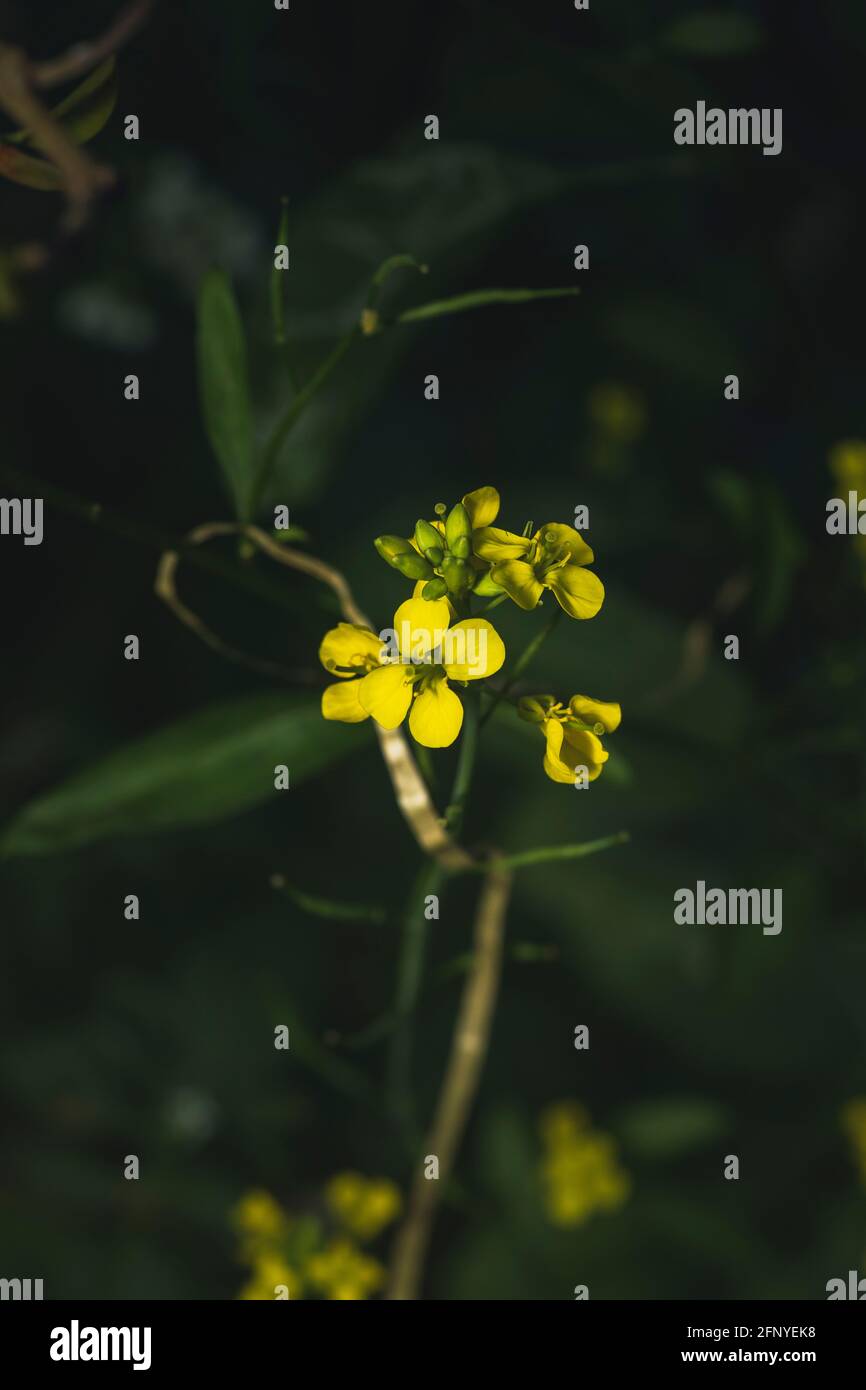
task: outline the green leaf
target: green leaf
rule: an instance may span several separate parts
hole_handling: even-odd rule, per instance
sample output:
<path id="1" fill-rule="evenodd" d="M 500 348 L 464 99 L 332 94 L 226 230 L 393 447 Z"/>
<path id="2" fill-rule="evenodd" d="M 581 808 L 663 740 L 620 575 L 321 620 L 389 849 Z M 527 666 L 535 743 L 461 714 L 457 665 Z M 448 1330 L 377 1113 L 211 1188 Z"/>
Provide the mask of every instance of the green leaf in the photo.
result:
<path id="1" fill-rule="evenodd" d="M 697 57 L 725 57 L 741 55 L 752 51 L 763 43 L 763 32 L 759 23 L 748 15 L 719 11 L 709 10 L 701 13 L 684 16 L 673 24 L 667 31 L 663 40 L 666 46 L 687 55 Z"/>
<path id="2" fill-rule="evenodd" d="M 117 98 L 116 66 L 114 57 L 110 57 L 92 72 L 88 77 L 51 111 L 52 116 L 63 126 L 65 132 L 75 143 L 83 144 L 95 137 L 103 128 L 112 114 Z M 33 143 L 29 132 L 25 128 L 3 138 L 10 144 Z"/>
<path id="3" fill-rule="evenodd" d="M 117 835 L 145 834 L 220 821 L 280 795 L 290 799 L 294 788 L 362 745 L 346 726 L 322 720 L 317 698 L 282 695 L 254 696 L 218 704 L 135 741 L 25 806 L 14 818 L 0 841 L 0 853 L 5 857 L 60 852 Z M 274 767 L 284 763 L 289 769 L 290 789 L 280 794 L 274 790 Z"/>
<path id="4" fill-rule="evenodd" d="M 493 304 L 516 304 L 542 299 L 577 296 L 581 290 L 577 287 L 560 288 L 484 290 L 476 291 L 415 307 L 397 315 L 397 322 L 413 322 L 447 315 Z"/>
<path id="5" fill-rule="evenodd" d="M 200 401 L 206 431 L 234 500 L 239 520 L 250 519 L 250 495 L 253 467 L 253 440 L 245 333 L 230 280 L 224 272 L 214 269 L 206 274 L 200 287 L 198 305 L 197 347 Z"/>

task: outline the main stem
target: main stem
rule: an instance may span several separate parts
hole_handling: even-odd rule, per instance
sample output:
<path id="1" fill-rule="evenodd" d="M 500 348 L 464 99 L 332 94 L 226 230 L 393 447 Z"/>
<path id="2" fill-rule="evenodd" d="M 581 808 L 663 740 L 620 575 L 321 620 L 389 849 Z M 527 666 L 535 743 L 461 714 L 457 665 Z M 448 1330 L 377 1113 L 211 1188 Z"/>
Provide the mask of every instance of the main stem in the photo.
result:
<path id="1" fill-rule="evenodd" d="M 400 1126 L 407 1129 L 413 1122 L 411 1091 L 411 1069 L 415 1013 L 422 984 L 428 937 L 427 900 L 439 895 L 445 880 L 445 869 L 437 861 L 426 861 L 419 872 L 409 898 L 403 921 L 403 934 L 394 1009 L 398 1022 L 392 1034 L 388 1063 L 387 1083 L 391 1109 Z M 460 834 L 471 787 L 477 751 L 479 723 L 479 704 L 476 691 L 468 688 L 464 705 L 464 722 L 453 788 L 445 816 L 446 830 L 456 838 Z"/>

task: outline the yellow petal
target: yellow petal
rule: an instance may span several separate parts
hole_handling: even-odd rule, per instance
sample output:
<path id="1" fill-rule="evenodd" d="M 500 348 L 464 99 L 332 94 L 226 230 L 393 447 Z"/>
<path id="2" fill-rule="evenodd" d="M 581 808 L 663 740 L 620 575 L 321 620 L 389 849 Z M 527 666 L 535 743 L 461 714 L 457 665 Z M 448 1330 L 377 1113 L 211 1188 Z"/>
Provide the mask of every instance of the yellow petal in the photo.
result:
<path id="1" fill-rule="evenodd" d="M 590 723 L 601 723 L 607 733 L 615 731 L 621 722 L 621 708 L 618 703 L 598 701 L 584 695 L 576 694 L 570 699 L 569 706 L 571 713 L 578 718 Z"/>
<path id="2" fill-rule="evenodd" d="M 330 685 L 323 690 L 321 709 L 324 719 L 351 723 L 360 722 L 368 718 L 369 714 L 360 701 L 360 692 L 361 680 L 350 680 L 344 684 L 338 683 Z"/>
<path id="3" fill-rule="evenodd" d="M 449 603 L 443 599 L 430 601 L 419 598 L 411 598 L 400 605 L 394 617 L 394 626 L 401 655 L 405 660 L 424 661 L 442 641 L 450 623 L 451 611 Z"/>
<path id="4" fill-rule="evenodd" d="M 423 746 L 433 748 L 450 746 L 458 736 L 463 722 L 463 706 L 456 694 L 451 691 L 445 678 L 441 678 L 427 686 L 419 693 L 412 707 L 409 722 L 411 732 L 416 741 Z"/>
<path id="5" fill-rule="evenodd" d="M 488 621 L 478 618 L 461 620 L 447 631 L 442 653 L 442 664 L 449 678 L 463 681 L 484 678 L 493 674 L 501 668 L 505 659 L 505 647 L 500 636 Z"/>
<path id="6" fill-rule="evenodd" d="M 518 558 L 526 554 L 531 544 L 529 539 L 502 529 L 488 526 L 476 530 L 473 535 L 473 551 L 480 557 L 494 563 Z"/>
<path id="7" fill-rule="evenodd" d="M 469 515 L 470 523 L 473 529 L 484 528 L 491 526 L 499 512 L 500 500 L 498 491 L 489 485 L 475 490 L 465 495 L 462 499 L 463 504 L 466 508 Z"/>
<path id="8" fill-rule="evenodd" d="M 543 586 L 528 563 L 518 560 L 508 560 L 492 567 L 490 572 L 492 580 L 521 608 L 529 612 L 536 607 L 543 591 Z"/>
<path id="9" fill-rule="evenodd" d="M 405 717 L 412 699 L 412 677 L 410 668 L 402 664 L 395 663 L 380 667 L 367 675 L 359 682 L 359 699 L 363 707 L 383 728 L 393 729 L 400 725 Z"/>
<path id="10" fill-rule="evenodd" d="M 325 634 L 319 649 L 319 659 L 327 671 L 343 679 L 371 670 L 378 664 L 382 641 L 378 636 L 367 629 L 348 623 L 343 622 Z"/>
<path id="11" fill-rule="evenodd" d="M 574 784 L 574 772 L 560 758 L 560 751 L 563 741 L 563 732 L 561 723 L 556 720 L 549 720 L 544 723 L 543 730 L 546 741 L 546 751 L 543 764 L 544 770 L 548 777 L 558 783 Z"/>
<path id="12" fill-rule="evenodd" d="M 584 565 L 591 564 L 595 558 L 592 550 L 579 533 L 572 527 L 557 523 L 550 523 L 541 528 L 536 534 L 534 539 L 539 540 L 543 537 L 549 537 L 551 541 L 551 549 L 563 546 L 567 546 L 573 565 Z"/>
<path id="13" fill-rule="evenodd" d="M 572 564 L 568 564 L 557 570 L 551 572 L 545 583 L 553 592 L 563 610 L 572 618 L 587 619 L 594 617 L 601 608 L 604 598 L 604 588 L 598 576 L 592 571 Z"/>

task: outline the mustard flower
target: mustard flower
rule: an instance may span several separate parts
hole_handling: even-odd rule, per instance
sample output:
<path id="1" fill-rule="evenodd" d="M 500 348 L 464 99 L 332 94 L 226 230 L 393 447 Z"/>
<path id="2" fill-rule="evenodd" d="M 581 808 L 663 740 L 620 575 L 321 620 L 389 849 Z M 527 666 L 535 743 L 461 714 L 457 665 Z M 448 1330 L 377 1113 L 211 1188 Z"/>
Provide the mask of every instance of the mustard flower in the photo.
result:
<path id="1" fill-rule="evenodd" d="M 582 1224 L 596 1211 L 616 1209 L 627 1200 L 630 1190 L 630 1178 L 617 1162 L 614 1141 L 608 1136 L 591 1130 L 585 1110 L 572 1102 L 563 1102 L 548 1108 L 541 1117 L 540 1128 L 544 1150 L 540 1170 L 545 1206 L 548 1217 L 553 1224 L 565 1228 L 573 1228 Z"/>
<path id="2" fill-rule="evenodd" d="M 331 1242 L 325 1249 L 311 1256 L 307 1263 L 305 1273 L 310 1283 L 326 1294 L 329 1300 L 344 1301 L 364 1299 L 384 1284 L 385 1271 L 378 1262 L 358 1249 L 351 1241 L 340 1239 Z"/>
<path id="3" fill-rule="evenodd" d="M 599 735 L 615 731 L 621 721 L 621 709 L 618 703 L 599 701 L 580 694 L 572 696 L 567 707 L 550 695 L 540 695 L 522 698 L 518 703 L 518 714 L 526 721 L 539 725 L 545 738 L 546 748 L 543 765 L 545 773 L 552 781 L 574 785 L 578 769 L 586 768 L 586 781 L 593 781 L 598 778 L 609 755 L 603 746 Z"/>
<path id="4" fill-rule="evenodd" d="M 346 1230 L 362 1241 L 373 1240 L 396 1218 L 401 1208 L 401 1195 L 395 1184 L 385 1179 L 367 1179 L 358 1173 L 350 1171 L 335 1175 L 326 1186 L 325 1197 L 328 1207 Z"/>
<path id="5" fill-rule="evenodd" d="M 287 1296 L 282 1291 L 284 1287 L 289 1299 L 296 1299 L 303 1294 L 303 1283 L 301 1277 L 285 1260 L 280 1254 L 272 1251 L 263 1251 L 253 1260 L 253 1275 L 237 1296 L 242 1300 L 265 1301 Z"/>
<path id="6" fill-rule="evenodd" d="M 473 541 L 476 555 L 490 563 L 489 579 L 521 608 L 528 611 L 536 608 L 545 588 L 551 590 L 565 614 L 576 619 L 588 619 L 598 614 L 604 599 L 604 589 L 599 577 L 585 567 L 594 561 L 593 551 L 573 527 L 552 522 L 530 536 L 522 536 L 493 526 L 483 527 L 475 533 Z"/>
<path id="7" fill-rule="evenodd" d="M 469 618 L 451 625 L 452 610 L 447 600 L 407 599 L 395 612 L 393 629 L 377 637 L 372 631 L 343 622 L 326 634 L 318 652 L 324 668 L 341 679 L 323 692 L 322 713 L 326 719 L 355 723 L 372 716 L 384 729 L 396 729 L 408 715 L 410 731 L 417 742 L 429 748 L 450 746 L 458 736 L 463 722 L 463 704 L 449 685 L 449 680 L 461 682 L 489 677 L 501 668 L 505 658 L 504 644 L 492 625 L 482 618 Z"/>
<path id="8" fill-rule="evenodd" d="M 245 1193 L 234 1209 L 232 1216 L 234 1224 L 244 1236 L 268 1240 L 278 1240 L 284 1233 L 288 1224 L 288 1218 L 283 1209 L 270 1193 L 261 1189 L 255 1189 Z"/>

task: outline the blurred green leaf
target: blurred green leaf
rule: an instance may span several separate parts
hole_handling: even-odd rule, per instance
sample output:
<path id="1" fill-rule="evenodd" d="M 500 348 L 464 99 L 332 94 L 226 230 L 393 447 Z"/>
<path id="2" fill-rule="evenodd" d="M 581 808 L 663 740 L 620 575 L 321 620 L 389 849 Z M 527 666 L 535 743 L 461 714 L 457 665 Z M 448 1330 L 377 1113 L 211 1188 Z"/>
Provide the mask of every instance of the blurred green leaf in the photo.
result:
<path id="1" fill-rule="evenodd" d="M 12 820 L 0 842 L 3 857 L 59 852 L 115 835 L 144 834 L 219 821 L 274 797 L 274 766 L 283 763 L 289 768 L 290 789 L 361 746 L 346 726 L 322 720 L 317 698 L 266 695 L 219 703 L 128 745 L 24 807 Z"/>
<path id="2" fill-rule="evenodd" d="M 653 1159 L 673 1159 L 720 1138 L 730 1126 L 730 1118 L 722 1107 L 713 1102 L 696 1098 L 670 1098 L 647 1101 L 630 1106 L 616 1118 L 612 1125 L 625 1145 L 637 1156 Z"/>
<path id="3" fill-rule="evenodd" d="M 238 518 L 249 520 L 253 464 L 253 441 L 245 332 L 229 277 L 222 271 L 214 269 L 206 274 L 200 287 L 198 305 L 197 348 L 200 401 L 206 431 L 234 499 Z"/>
<path id="4" fill-rule="evenodd" d="M 110 57 L 93 71 L 88 77 L 54 108 L 51 113 L 72 140 L 79 144 L 86 143 L 102 130 L 114 109 L 117 97 L 116 65 L 114 57 Z M 9 144 L 32 143 L 29 130 L 24 129 L 3 137 Z"/>
<path id="5" fill-rule="evenodd" d="M 675 21 L 664 34 L 663 43 L 669 48 L 694 57 L 716 57 L 721 58 L 749 53 L 762 45 L 764 38 L 760 24 L 749 15 L 718 10 L 708 10 L 700 13 L 686 15 Z"/>
<path id="6" fill-rule="evenodd" d="M 397 316 L 398 322 L 411 322 L 439 317 L 493 304 L 513 304 L 551 298 L 572 297 L 581 293 L 578 287 L 563 288 L 480 290 L 429 303 L 406 310 Z"/>

